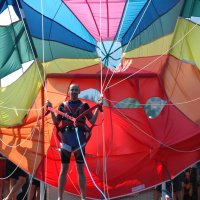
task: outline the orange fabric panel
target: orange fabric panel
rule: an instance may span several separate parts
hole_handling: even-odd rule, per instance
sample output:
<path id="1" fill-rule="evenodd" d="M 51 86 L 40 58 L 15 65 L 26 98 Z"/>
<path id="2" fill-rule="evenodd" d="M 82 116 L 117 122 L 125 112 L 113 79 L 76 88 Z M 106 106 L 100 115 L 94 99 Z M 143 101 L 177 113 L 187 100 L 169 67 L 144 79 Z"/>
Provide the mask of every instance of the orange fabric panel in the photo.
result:
<path id="1" fill-rule="evenodd" d="M 200 114 L 199 116 L 200 110 L 200 73 L 197 67 L 194 66 L 190 64 L 183 62 L 172 56 L 169 56 L 169 58 L 165 66 L 160 74 L 161 79 L 166 93 L 171 102 L 178 108 L 188 117 L 194 122 L 200 125 Z"/>
<path id="2" fill-rule="evenodd" d="M 157 56 L 146 57 L 130 58 L 122 58 L 122 64 L 124 69 L 127 69 L 129 67 L 133 67 L 140 70 L 141 69 L 143 69 L 145 71 L 153 72 L 158 74 L 160 71 L 163 65 L 165 64 L 167 57 L 166 55 L 162 55 Z"/>
<path id="3" fill-rule="evenodd" d="M 2 128 L 0 130 L 0 136 L 3 142 L 0 141 L 0 150 L 6 157 L 12 161 L 17 165 L 18 165 L 27 172 L 33 174 L 35 174 L 35 172 L 47 150 L 49 145 L 46 140 L 47 136 L 46 132 L 43 136 L 42 130 L 37 124 L 35 128 L 34 129 L 35 123 L 32 123 L 27 125 L 16 128 L 6 128 L 8 129 Z M 49 133 L 48 137 L 50 138 L 51 133 Z"/>

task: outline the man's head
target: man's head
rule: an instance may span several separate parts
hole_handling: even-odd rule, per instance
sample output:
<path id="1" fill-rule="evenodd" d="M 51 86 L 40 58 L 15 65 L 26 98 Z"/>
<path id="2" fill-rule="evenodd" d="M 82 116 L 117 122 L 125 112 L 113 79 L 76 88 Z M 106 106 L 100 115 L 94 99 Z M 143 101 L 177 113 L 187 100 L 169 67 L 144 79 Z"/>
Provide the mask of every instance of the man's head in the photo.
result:
<path id="1" fill-rule="evenodd" d="M 78 100 L 78 96 L 80 93 L 79 85 L 74 83 L 72 84 L 71 84 L 69 88 L 70 100 L 73 101 L 77 101 Z"/>

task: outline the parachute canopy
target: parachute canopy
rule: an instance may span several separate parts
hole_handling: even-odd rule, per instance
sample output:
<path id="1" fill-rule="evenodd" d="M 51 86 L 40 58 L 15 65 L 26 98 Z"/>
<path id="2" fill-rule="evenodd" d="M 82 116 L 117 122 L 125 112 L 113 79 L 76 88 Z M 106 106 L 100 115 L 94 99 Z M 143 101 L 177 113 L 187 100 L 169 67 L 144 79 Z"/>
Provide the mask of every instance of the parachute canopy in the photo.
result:
<path id="1" fill-rule="evenodd" d="M 97 125 L 92 132 L 92 136 L 86 147 L 86 159 L 91 173 L 98 187 L 103 191 L 107 191 L 105 195 L 111 198 L 122 196 L 150 188 L 174 177 L 187 167 L 200 160 L 199 144 L 200 136 L 199 132 L 200 118 L 200 72 L 200 58 L 198 54 L 198 46 L 200 39 L 199 11 L 200 5 L 199 1 L 169 0 L 100 0 L 52 0 L 34 1 L 22 0 L 12 1 L 1 0 L 0 5 L 0 99 L 0 151 L 7 157 L 27 172 L 34 175 L 47 183 L 57 187 L 60 168 L 60 144 L 53 132 L 54 127 L 50 115 L 44 116 L 45 110 L 45 103 L 47 99 L 51 101 L 55 109 L 66 99 L 69 85 L 75 83 L 79 84 L 80 90 L 90 95 L 89 89 L 95 89 L 97 96 L 88 99 L 86 95 L 81 95 L 82 100 L 88 103 L 91 107 L 96 104 L 91 100 L 102 94 L 105 100 L 103 115 L 99 114 Z M 80 194 L 77 179 L 77 174 L 74 167 L 76 160 L 72 156 L 69 177 L 65 190 L 71 193 Z M 95 187 L 86 170 L 87 182 L 87 196 L 96 199 L 101 199 L 101 195 Z M 156 104 L 162 104 L 159 113 L 153 109 Z"/>

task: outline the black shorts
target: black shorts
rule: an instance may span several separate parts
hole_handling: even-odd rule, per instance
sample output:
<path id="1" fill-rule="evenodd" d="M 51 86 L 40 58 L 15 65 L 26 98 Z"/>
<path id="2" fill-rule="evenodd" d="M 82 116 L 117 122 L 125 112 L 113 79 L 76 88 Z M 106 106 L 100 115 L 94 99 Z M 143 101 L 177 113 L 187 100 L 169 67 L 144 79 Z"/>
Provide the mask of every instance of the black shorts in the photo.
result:
<path id="1" fill-rule="evenodd" d="M 0 158 L 0 178 L 4 178 L 4 174 L 5 166 L 6 159 L 2 158 Z"/>
<path id="2" fill-rule="evenodd" d="M 5 169 L 5 173 L 4 176 L 7 177 L 11 178 L 18 179 L 19 176 L 26 177 L 26 172 L 25 172 L 19 167 L 16 169 L 17 166 L 12 162 L 10 160 L 6 159 Z"/>
<path id="3" fill-rule="evenodd" d="M 32 184 L 33 185 L 38 186 L 36 187 L 40 187 L 40 181 L 36 180 L 38 179 L 33 179 Z"/>
<path id="4" fill-rule="evenodd" d="M 61 163 L 64 164 L 70 163 L 71 154 L 72 153 L 63 149 L 61 149 Z M 74 154 L 76 161 L 76 163 L 83 164 L 84 162 L 84 161 L 81 151 L 79 151 L 75 153 Z M 82 148 L 83 152 L 83 153 L 85 157 L 85 147 Z"/>
<path id="5" fill-rule="evenodd" d="M 173 190 L 174 192 L 181 191 L 182 191 L 182 182 L 184 182 L 184 177 L 185 179 L 184 174 L 186 173 L 183 172 L 181 173 L 173 179 Z"/>

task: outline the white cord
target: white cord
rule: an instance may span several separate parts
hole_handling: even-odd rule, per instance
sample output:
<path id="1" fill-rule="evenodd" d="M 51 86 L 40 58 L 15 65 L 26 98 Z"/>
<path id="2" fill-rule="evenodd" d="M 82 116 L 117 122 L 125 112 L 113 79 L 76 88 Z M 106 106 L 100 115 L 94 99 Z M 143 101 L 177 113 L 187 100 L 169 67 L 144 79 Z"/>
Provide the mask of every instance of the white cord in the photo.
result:
<path id="1" fill-rule="evenodd" d="M 152 64 L 159 59 L 164 55 L 170 51 L 172 49 L 181 41 L 197 26 L 200 21 L 200 19 L 195 25 L 194 27 L 189 30 L 191 31 L 189 31 L 180 39 L 171 47 L 161 55 L 154 60 L 152 61 L 148 64 L 142 68 L 140 69 L 136 72 L 123 79 L 120 81 L 119 81 L 112 85 L 108 87 L 106 87 L 103 93 L 109 88 L 110 88 L 124 81 L 138 73 L 149 66 L 150 65 Z M 113 73 L 114 75 L 114 70 Z"/>
<path id="2" fill-rule="evenodd" d="M 84 160 L 85 165 L 87 169 L 91 179 L 93 183 L 98 190 L 103 196 L 105 199 L 106 200 L 107 200 L 106 196 L 104 194 L 99 188 L 96 184 L 94 180 L 88 167 L 87 163 L 85 159 L 85 157 L 83 153 L 83 152 L 79 138 L 78 131 L 78 127 L 75 127 L 75 131 L 77 136 L 77 138 L 81 152 L 82 156 Z"/>
<path id="3" fill-rule="evenodd" d="M 195 149 L 190 151 L 184 151 L 173 148 L 163 143 L 150 135 L 144 131 L 140 128 L 127 117 L 125 117 L 127 116 L 123 114 L 125 113 L 123 113 L 117 108 L 115 109 L 121 114 L 132 124 L 139 130 L 146 135 L 157 142 L 170 149 L 178 152 L 187 153 L 194 152 L 200 150 L 200 148 Z"/>

